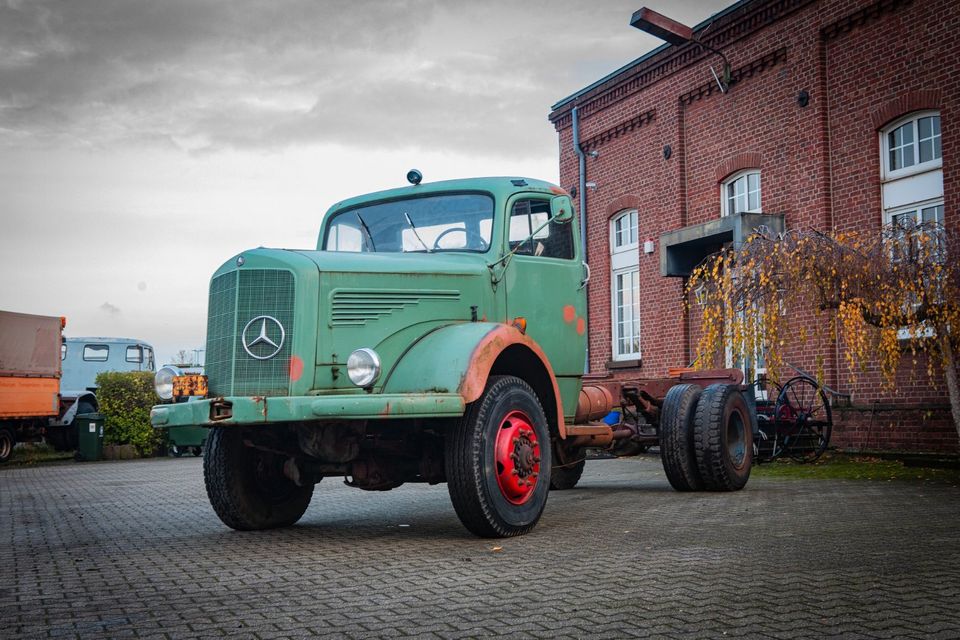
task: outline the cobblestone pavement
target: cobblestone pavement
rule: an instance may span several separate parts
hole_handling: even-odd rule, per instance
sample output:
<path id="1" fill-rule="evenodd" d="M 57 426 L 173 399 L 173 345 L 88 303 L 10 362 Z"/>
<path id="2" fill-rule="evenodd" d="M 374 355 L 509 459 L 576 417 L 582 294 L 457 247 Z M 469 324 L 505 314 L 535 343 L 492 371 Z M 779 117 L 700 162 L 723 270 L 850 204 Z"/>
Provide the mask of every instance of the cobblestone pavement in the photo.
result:
<path id="1" fill-rule="evenodd" d="M 507 635 L 513 638 L 745 637 L 957 638 L 960 632 L 960 488 L 903 483 L 752 480 L 744 491 L 731 494 L 676 493 L 670 489 L 655 458 L 589 461 L 582 484 L 573 491 L 552 493 L 544 517 L 531 535 L 499 541 L 475 539 L 459 525 L 444 486 L 408 485 L 387 493 L 367 493 L 324 479 L 299 526 L 270 532 L 240 533 L 224 528 L 207 504 L 199 459 L 172 459 L 0 469 L 0 638 L 65 637 L 193 638 L 376 637 L 468 638 Z"/>

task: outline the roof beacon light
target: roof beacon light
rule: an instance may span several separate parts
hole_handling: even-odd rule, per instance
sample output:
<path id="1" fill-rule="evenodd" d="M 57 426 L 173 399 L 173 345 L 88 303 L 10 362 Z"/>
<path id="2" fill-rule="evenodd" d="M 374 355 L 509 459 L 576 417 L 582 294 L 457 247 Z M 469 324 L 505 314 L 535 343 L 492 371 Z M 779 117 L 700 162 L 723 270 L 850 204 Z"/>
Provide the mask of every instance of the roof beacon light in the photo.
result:
<path id="1" fill-rule="evenodd" d="M 417 185 L 421 182 L 423 177 L 421 172 L 416 169 L 412 169 L 406 173 L 406 179 L 413 185 Z"/>

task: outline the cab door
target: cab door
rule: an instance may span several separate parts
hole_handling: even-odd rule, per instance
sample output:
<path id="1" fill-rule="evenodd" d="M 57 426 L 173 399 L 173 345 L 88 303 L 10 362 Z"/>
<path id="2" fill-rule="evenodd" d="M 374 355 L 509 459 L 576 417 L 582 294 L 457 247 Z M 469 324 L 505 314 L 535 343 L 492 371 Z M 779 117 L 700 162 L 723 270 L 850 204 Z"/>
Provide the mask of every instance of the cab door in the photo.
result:
<path id="1" fill-rule="evenodd" d="M 587 333 L 584 293 L 581 286 L 584 276 L 575 221 L 544 223 L 551 219 L 551 196 L 535 194 L 521 194 L 513 197 L 508 206 L 508 222 L 505 229 L 507 244 L 506 251 L 516 251 L 505 272 L 508 322 L 520 317 L 526 319 L 526 332 L 545 352 L 562 387 L 568 382 L 576 386 L 584 370 Z M 565 397 L 570 397 L 566 389 L 562 389 Z M 565 413 L 573 409 L 565 407 Z"/>

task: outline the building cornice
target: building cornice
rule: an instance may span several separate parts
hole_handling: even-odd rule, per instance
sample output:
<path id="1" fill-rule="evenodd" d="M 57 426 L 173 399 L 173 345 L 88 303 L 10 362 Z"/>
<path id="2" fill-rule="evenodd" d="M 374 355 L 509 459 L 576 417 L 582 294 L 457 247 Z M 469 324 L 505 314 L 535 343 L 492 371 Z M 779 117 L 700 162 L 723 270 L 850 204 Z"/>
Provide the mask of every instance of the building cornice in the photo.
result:
<path id="1" fill-rule="evenodd" d="M 886 13 L 894 11 L 902 7 L 912 4 L 913 0 L 879 0 L 832 23 L 820 29 L 821 39 L 828 41 L 845 34 L 856 28 L 879 18 Z"/>
<path id="2" fill-rule="evenodd" d="M 650 122 L 655 118 L 655 109 L 650 109 L 634 117 L 624 121 L 581 142 L 581 147 L 583 151 L 588 152 L 607 142 L 641 127 Z"/>
<path id="3" fill-rule="evenodd" d="M 780 48 L 765 55 L 731 72 L 731 86 L 784 61 L 787 56 L 787 48 Z M 689 105 L 695 101 L 708 96 L 720 90 L 718 84 L 714 81 L 709 81 L 681 95 L 679 99 L 682 104 Z"/>
<path id="4" fill-rule="evenodd" d="M 713 55 L 696 44 L 689 44 L 664 46 L 597 84 L 558 103 L 548 117 L 558 131 L 571 125 L 571 110 L 576 105 L 580 117 L 586 117 L 637 93 L 699 61 Z M 750 36 L 769 25 L 816 1 L 812 0 L 752 0 L 736 6 L 732 11 L 719 15 L 714 21 L 698 27 L 694 34 L 713 49 L 721 49 Z M 887 2 L 901 2 L 910 0 L 883 0 Z"/>

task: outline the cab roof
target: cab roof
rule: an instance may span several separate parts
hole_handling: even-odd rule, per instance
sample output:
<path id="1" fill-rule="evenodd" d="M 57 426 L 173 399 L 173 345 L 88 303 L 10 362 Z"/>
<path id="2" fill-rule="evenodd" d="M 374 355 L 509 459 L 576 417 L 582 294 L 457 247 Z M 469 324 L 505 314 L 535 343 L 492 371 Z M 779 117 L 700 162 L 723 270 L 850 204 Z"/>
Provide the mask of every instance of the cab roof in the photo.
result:
<path id="1" fill-rule="evenodd" d="M 536 192 L 549 193 L 555 195 L 569 195 L 566 191 L 552 183 L 536 179 L 512 176 L 502 176 L 500 177 L 482 177 L 450 180 L 425 183 L 369 193 L 344 200 L 333 205 L 327 212 L 327 216 L 339 210 L 349 208 L 364 203 L 437 193 L 456 191 L 482 191 L 492 193 L 496 198 L 507 197 L 515 193 Z"/>
<path id="2" fill-rule="evenodd" d="M 79 342 L 103 344 L 111 344 L 126 343 L 147 346 L 151 346 L 148 342 L 134 338 L 114 337 L 91 336 L 87 337 L 69 337 L 65 336 L 64 338 L 66 342 Z"/>

